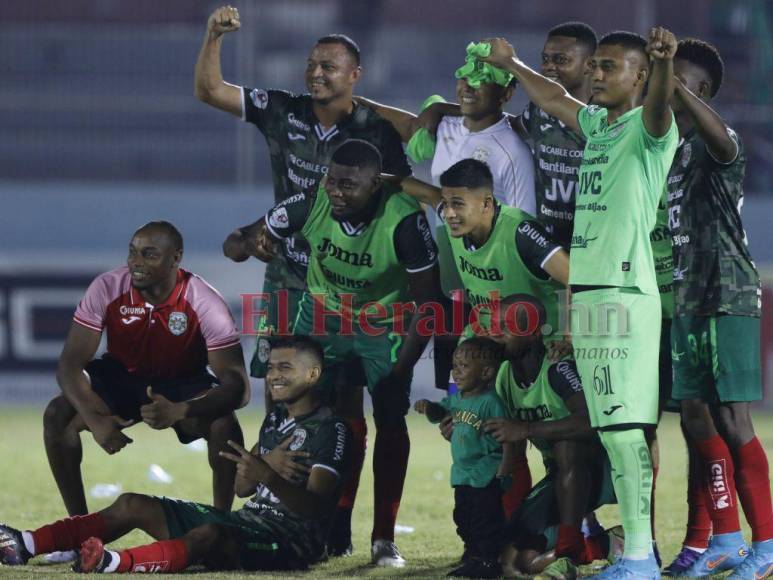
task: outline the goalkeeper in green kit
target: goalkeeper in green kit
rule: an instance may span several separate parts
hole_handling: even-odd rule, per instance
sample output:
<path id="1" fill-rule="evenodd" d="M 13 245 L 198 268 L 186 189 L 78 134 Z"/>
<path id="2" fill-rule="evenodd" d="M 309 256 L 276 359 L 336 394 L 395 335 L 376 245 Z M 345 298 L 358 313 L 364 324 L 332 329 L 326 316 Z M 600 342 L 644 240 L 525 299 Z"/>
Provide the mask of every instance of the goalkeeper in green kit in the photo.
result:
<path id="1" fill-rule="evenodd" d="M 624 556 L 598 576 L 605 578 L 660 578 L 660 571 L 653 552 L 650 519 L 652 463 L 644 433 L 658 422 L 658 351 L 660 331 L 660 302 L 649 235 L 655 224 L 657 206 L 678 141 L 677 130 L 669 103 L 673 90 L 673 59 L 677 43 L 671 32 L 655 27 L 647 40 L 631 32 L 614 32 L 603 38 L 590 61 L 592 80 L 592 105 L 586 105 L 571 97 L 564 88 L 530 69 L 517 58 L 511 45 L 502 39 L 491 40 L 491 54 L 485 60 L 514 74 L 533 102 L 587 139 L 580 174 L 570 258 L 570 285 L 573 291 L 572 332 L 578 369 L 583 382 L 592 426 L 598 430 L 613 469 L 613 479 L 626 537 Z"/>

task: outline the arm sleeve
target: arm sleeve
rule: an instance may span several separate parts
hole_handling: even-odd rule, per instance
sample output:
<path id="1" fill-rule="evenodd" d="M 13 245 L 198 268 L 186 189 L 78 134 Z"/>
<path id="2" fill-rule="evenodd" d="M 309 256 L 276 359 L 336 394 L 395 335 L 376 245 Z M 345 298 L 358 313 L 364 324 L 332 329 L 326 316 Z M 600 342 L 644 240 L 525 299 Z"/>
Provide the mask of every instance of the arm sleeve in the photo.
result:
<path id="1" fill-rule="evenodd" d="M 607 116 L 606 109 L 600 107 L 596 105 L 588 105 L 579 109 L 577 115 L 578 124 L 583 137 L 587 140 L 589 136 L 593 131 L 598 129 Z"/>
<path id="2" fill-rule="evenodd" d="M 537 210 L 536 205 L 534 168 L 533 158 L 530 149 L 516 133 L 517 146 L 513 152 L 513 163 L 504 180 L 505 189 L 508 194 L 508 203 L 534 216 Z"/>
<path id="3" fill-rule="evenodd" d="M 107 275 L 101 275 L 94 280 L 89 286 L 84 296 L 79 303 L 74 314 L 74 321 L 79 324 L 97 332 L 101 332 L 103 328 L 107 307 L 111 301 L 109 282 Z"/>
<path id="4" fill-rule="evenodd" d="M 438 251 L 425 215 L 419 211 L 404 218 L 394 230 L 394 244 L 397 257 L 409 273 L 419 272 L 430 268 L 438 262 Z"/>
<path id="5" fill-rule="evenodd" d="M 344 476 L 349 465 L 351 450 L 351 434 L 348 427 L 342 420 L 336 418 L 322 424 L 317 431 L 310 452 L 309 464 L 311 468 L 320 467 L 336 474 L 339 478 Z"/>
<path id="6" fill-rule="evenodd" d="M 390 123 L 382 120 L 381 140 L 379 148 L 382 156 L 382 166 L 385 173 L 405 177 L 412 175 L 412 170 L 409 164 L 399 135 Z"/>
<path id="7" fill-rule="evenodd" d="M 574 360 L 562 360 L 552 365 L 548 370 L 548 377 L 549 383 L 556 394 L 560 396 L 563 401 L 566 401 L 578 393 L 582 392 L 583 388 L 577 368 Z"/>
<path id="8" fill-rule="evenodd" d="M 261 132 L 265 132 L 270 119 L 282 114 L 287 104 L 293 95 L 286 91 L 270 89 L 266 89 L 242 87 L 242 120 L 256 125 Z"/>
<path id="9" fill-rule="evenodd" d="M 273 237 L 277 239 L 286 238 L 297 232 L 301 231 L 307 219 L 311 209 L 313 198 L 312 196 L 304 193 L 299 193 L 288 198 L 275 206 L 268 211 L 266 215 L 266 224 L 267 228 Z M 326 195 L 323 189 L 320 187 L 316 195 Z"/>
<path id="10" fill-rule="evenodd" d="M 546 279 L 550 276 L 543 269 L 546 262 L 557 252 L 561 249 L 560 245 L 552 241 L 543 225 L 533 219 L 522 220 L 516 230 L 515 241 L 517 251 L 522 260 L 531 273 L 541 279 Z"/>
<path id="11" fill-rule="evenodd" d="M 228 307 L 219 292 L 203 280 L 196 277 L 191 280 L 191 287 L 193 291 L 193 301 L 192 305 L 198 317 L 202 334 L 208 351 L 217 350 L 234 346 L 240 343 L 240 338 L 236 328 L 234 319 Z"/>

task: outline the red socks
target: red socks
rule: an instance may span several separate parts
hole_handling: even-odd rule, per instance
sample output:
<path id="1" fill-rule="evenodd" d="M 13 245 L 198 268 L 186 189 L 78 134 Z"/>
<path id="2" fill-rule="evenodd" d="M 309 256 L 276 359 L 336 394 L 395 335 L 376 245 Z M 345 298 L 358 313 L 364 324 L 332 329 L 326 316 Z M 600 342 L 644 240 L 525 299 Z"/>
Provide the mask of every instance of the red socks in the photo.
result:
<path id="1" fill-rule="evenodd" d="M 688 509 L 688 518 L 686 534 L 683 545 L 693 548 L 706 549 L 712 532 L 712 522 L 706 504 L 707 495 L 704 480 L 700 467 L 701 461 L 693 450 L 690 454 L 690 467 L 688 475 L 688 491 L 687 495 Z M 692 442 L 688 441 L 688 447 L 692 446 Z M 697 465 L 692 465 L 693 461 Z"/>
<path id="2" fill-rule="evenodd" d="M 561 557 L 569 557 L 574 563 L 579 563 L 585 549 L 585 543 L 583 534 L 579 527 L 565 524 L 559 524 L 555 551 L 555 555 L 557 559 Z"/>
<path id="3" fill-rule="evenodd" d="M 713 526 L 713 534 L 719 534 L 736 532 L 740 530 L 740 525 L 736 499 L 736 491 L 733 459 L 727 446 L 721 436 L 717 435 L 707 440 L 695 441 L 694 444 L 703 464 L 702 472 L 705 478 L 707 506 Z"/>
<path id="4" fill-rule="evenodd" d="M 394 541 L 394 529 L 406 475 L 410 446 L 410 442 L 407 427 L 404 420 L 397 424 L 388 424 L 377 426 L 373 463 L 374 479 L 374 525 L 372 533 L 372 541 L 379 539 Z"/>
<path id="5" fill-rule="evenodd" d="M 753 542 L 764 541 L 773 538 L 773 508 L 771 500 L 771 491 L 768 464 L 765 452 L 758 438 L 755 437 L 737 450 L 735 454 L 736 480 L 737 491 L 747 520 L 752 530 L 752 538 Z"/>
<path id="6" fill-rule="evenodd" d="M 532 482 L 527 458 L 525 454 L 516 458 L 513 465 L 511 486 L 503 495 L 502 501 L 506 519 L 510 519 L 513 514 L 520 506 L 523 500 L 529 493 L 532 487 Z"/>
<path id="7" fill-rule="evenodd" d="M 144 546 L 124 550 L 119 553 L 120 561 L 117 572 L 148 573 L 171 573 L 183 570 L 189 565 L 186 544 L 182 539 L 155 542 Z"/>
<path id="8" fill-rule="evenodd" d="M 31 532 L 35 545 L 35 554 L 42 554 L 57 551 L 77 550 L 86 539 L 93 537 L 104 539 L 106 529 L 105 520 L 99 512 L 82 516 L 74 516 L 54 522 Z"/>
<path id="9" fill-rule="evenodd" d="M 359 419 L 349 420 L 348 422 L 352 435 L 352 451 L 351 464 L 349 475 L 344 483 L 342 493 L 338 503 L 338 508 L 348 509 L 352 509 L 354 505 L 359 484 L 361 472 L 363 467 L 366 452 L 367 438 L 367 425 L 364 417 Z"/>

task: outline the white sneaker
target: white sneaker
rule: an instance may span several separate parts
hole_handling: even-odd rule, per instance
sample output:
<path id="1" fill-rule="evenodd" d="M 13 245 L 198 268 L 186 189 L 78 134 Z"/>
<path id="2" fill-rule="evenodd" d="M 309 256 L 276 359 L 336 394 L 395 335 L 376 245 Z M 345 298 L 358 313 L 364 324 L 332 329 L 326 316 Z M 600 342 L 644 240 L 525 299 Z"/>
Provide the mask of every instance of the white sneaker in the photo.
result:
<path id="1" fill-rule="evenodd" d="M 406 562 L 399 552 L 394 542 L 387 540 L 380 539 L 374 541 L 372 545 L 372 564 L 382 567 L 390 567 L 401 568 L 405 566 Z"/>
<path id="2" fill-rule="evenodd" d="M 44 556 L 44 561 L 54 564 L 62 563 L 71 562 L 76 560 L 78 555 L 76 551 L 72 550 L 67 551 L 57 551 L 49 553 Z"/>

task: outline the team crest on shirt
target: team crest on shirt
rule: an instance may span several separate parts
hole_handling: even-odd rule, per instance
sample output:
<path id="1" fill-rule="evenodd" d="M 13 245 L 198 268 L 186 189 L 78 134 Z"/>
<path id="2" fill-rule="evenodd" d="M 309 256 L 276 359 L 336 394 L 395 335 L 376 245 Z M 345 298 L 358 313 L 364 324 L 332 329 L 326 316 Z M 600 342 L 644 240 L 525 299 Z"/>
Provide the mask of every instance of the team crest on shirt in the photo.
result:
<path id="1" fill-rule="evenodd" d="M 168 328 L 173 335 L 178 336 L 184 334 L 187 329 L 188 320 L 187 315 L 183 312 L 174 311 L 170 315 L 168 321 Z"/>
<path id="2" fill-rule="evenodd" d="M 261 109 L 265 109 L 267 106 L 269 98 L 268 94 L 265 90 L 261 89 L 253 89 L 250 93 L 250 97 L 253 103 L 257 108 Z"/>
<path id="3" fill-rule="evenodd" d="M 690 160 L 692 151 L 691 143 L 687 142 L 683 147 L 681 156 L 680 161 L 683 168 L 686 168 Z"/>
<path id="4" fill-rule="evenodd" d="M 305 442 L 307 438 L 307 434 L 306 430 L 301 428 L 297 428 L 293 433 L 292 437 L 292 441 L 289 446 L 290 451 L 295 451 L 301 448 Z"/>
<path id="5" fill-rule="evenodd" d="M 283 229 L 287 228 L 289 220 L 287 210 L 283 207 L 278 207 L 275 211 L 271 212 L 268 219 L 269 225 L 275 228 L 279 228 Z"/>
<path id="6" fill-rule="evenodd" d="M 257 344 L 257 353 L 259 362 L 264 364 L 268 362 L 270 355 L 270 344 L 268 340 L 264 338 L 259 338 Z"/>
<path id="7" fill-rule="evenodd" d="M 489 151 L 481 147 L 477 147 L 472 154 L 472 158 L 479 161 L 486 162 L 489 156 Z"/>

